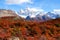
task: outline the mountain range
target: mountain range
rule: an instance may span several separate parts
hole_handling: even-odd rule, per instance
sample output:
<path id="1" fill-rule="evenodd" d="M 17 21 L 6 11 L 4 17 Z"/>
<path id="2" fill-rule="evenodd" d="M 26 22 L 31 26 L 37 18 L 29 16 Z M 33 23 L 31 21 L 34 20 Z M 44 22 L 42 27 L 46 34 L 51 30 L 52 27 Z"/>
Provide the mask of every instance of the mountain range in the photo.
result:
<path id="1" fill-rule="evenodd" d="M 26 20 L 34 20 L 38 21 L 42 20 L 43 21 L 53 19 L 60 18 L 60 14 L 56 12 L 46 12 L 37 10 L 33 10 L 28 8 L 24 10 L 21 9 L 19 13 L 17 14 L 22 15 L 24 16 L 20 16 L 26 18 Z"/>
<path id="2" fill-rule="evenodd" d="M 43 15 L 38 14 L 34 17 L 28 16 L 27 15 L 26 20 L 33 20 L 40 21 L 44 21 L 53 19 L 60 18 L 60 15 L 49 12 Z"/>
<path id="3" fill-rule="evenodd" d="M 19 15 L 26 15 L 26 18 L 23 18 L 26 20 L 28 20 L 35 21 L 33 20 L 38 21 L 44 21 L 52 19 L 60 18 L 60 15 L 55 13 L 49 12 L 46 13 L 38 11 L 29 11 L 29 9 L 24 10 L 26 11 L 20 10 L 20 12 L 16 13 L 15 11 L 3 9 L 0 9 L 0 19 L 2 17 L 6 18 L 4 17 L 8 17 L 13 18 L 11 17 L 15 18 L 19 18 L 24 19 L 22 18 L 23 17 Z"/>

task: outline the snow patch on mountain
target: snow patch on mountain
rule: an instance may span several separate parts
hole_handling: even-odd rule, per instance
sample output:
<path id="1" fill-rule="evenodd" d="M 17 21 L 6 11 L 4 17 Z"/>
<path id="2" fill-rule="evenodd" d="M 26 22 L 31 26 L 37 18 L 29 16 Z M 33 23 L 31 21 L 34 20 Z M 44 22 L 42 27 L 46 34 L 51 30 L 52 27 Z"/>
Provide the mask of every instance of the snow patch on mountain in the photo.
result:
<path id="1" fill-rule="evenodd" d="M 35 8 L 29 8 L 29 7 L 23 10 L 22 8 L 19 13 L 19 14 L 21 17 L 28 18 L 38 19 L 42 20 L 46 20 L 55 19 L 59 17 L 60 17 L 60 10 L 55 10 L 51 12 L 45 12 L 44 10 Z"/>

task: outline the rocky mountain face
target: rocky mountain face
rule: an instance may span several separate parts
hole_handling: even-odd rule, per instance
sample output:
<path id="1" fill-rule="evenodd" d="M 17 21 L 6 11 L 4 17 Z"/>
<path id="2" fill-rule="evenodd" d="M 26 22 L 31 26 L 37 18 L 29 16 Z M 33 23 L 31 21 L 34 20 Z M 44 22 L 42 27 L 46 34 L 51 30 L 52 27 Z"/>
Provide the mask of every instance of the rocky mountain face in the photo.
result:
<path id="1" fill-rule="evenodd" d="M 27 15 L 26 20 L 30 20 L 35 21 L 33 20 L 38 21 L 45 21 L 53 19 L 60 18 L 58 14 L 50 13 L 52 12 L 47 12 L 47 13 L 43 15 L 39 14 L 38 14 L 34 17 L 28 16 Z"/>
<path id="2" fill-rule="evenodd" d="M 19 18 L 23 19 L 18 15 L 17 15 L 15 11 L 3 9 L 0 9 L 0 18 L 5 19 L 18 19 L 16 18 L 21 19 Z"/>
<path id="3" fill-rule="evenodd" d="M 9 10 L 1 9 L 0 12 L 0 17 L 12 16 L 16 16 L 18 15 L 14 12 L 16 11 Z"/>

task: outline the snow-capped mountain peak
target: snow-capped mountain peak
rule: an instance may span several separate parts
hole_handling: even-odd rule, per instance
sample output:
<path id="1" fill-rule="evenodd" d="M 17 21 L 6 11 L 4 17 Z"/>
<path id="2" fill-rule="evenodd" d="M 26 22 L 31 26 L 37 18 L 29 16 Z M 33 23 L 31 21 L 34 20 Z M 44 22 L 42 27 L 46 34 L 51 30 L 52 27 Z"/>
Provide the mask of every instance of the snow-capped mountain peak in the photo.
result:
<path id="1" fill-rule="evenodd" d="M 29 18 L 39 19 L 44 20 L 56 19 L 56 18 L 60 17 L 60 15 L 54 12 L 45 12 L 45 11 L 41 9 L 31 8 L 27 8 L 23 10 L 21 9 L 19 13 L 19 14 L 24 16 L 20 16 L 26 18 L 29 16 Z"/>

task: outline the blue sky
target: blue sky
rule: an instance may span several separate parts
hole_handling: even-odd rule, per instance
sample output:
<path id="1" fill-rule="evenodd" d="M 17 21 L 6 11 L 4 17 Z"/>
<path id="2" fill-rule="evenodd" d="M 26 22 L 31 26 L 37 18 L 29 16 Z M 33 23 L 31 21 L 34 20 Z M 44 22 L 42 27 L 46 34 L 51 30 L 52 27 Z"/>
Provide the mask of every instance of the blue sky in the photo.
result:
<path id="1" fill-rule="evenodd" d="M 60 9 L 60 0 L 0 0 L 0 9 L 9 9 L 17 11 L 20 11 L 20 9 L 24 9 L 28 7 L 31 8 L 43 9 L 43 10 L 48 12 L 49 11 L 53 11 L 55 9 Z"/>

